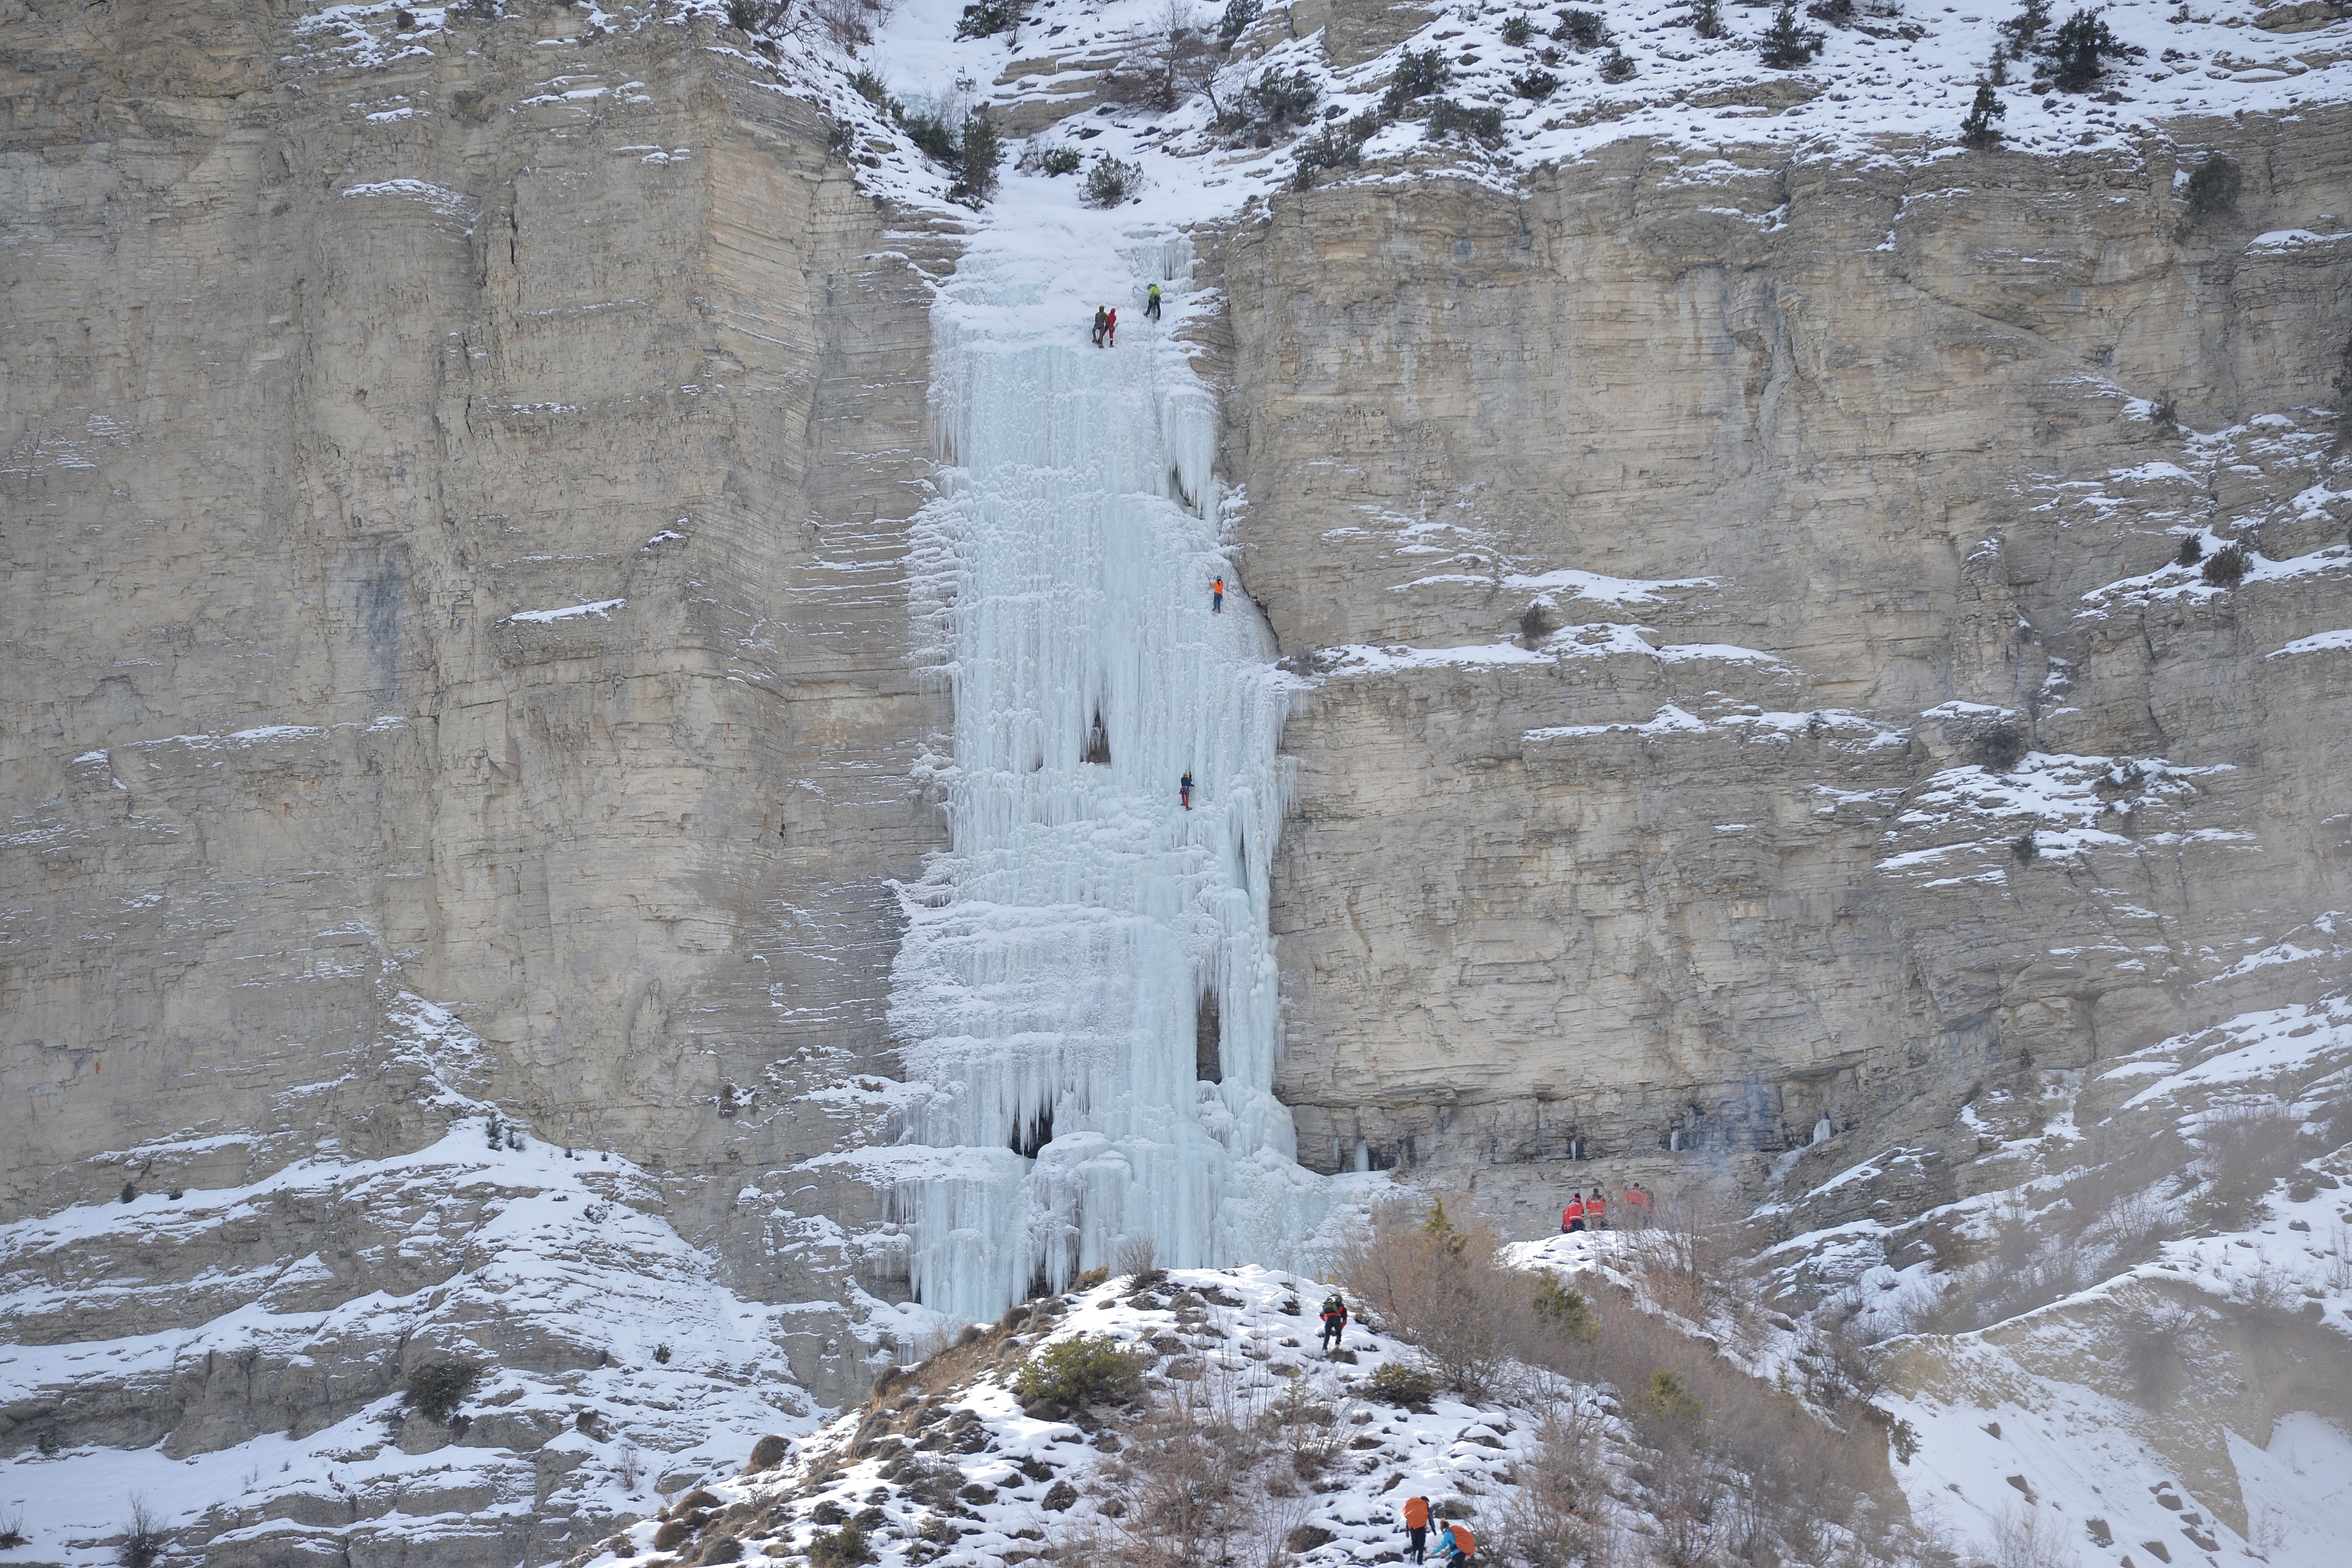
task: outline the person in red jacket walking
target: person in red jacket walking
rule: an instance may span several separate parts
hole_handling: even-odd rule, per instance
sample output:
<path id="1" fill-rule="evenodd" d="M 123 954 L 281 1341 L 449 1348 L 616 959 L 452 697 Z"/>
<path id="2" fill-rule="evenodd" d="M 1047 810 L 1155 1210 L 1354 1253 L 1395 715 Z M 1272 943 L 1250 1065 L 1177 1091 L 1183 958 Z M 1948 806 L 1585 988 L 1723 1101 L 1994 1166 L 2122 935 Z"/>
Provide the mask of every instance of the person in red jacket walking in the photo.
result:
<path id="1" fill-rule="evenodd" d="M 1562 1234 L 1577 1234 L 1584 1230 L 1586 1207 L 1581 1196 L 1572 1192 L 1570 1199 L 1562 1213 Z"/>
<path id="2" fill-rule="evenodd" d="M 1115 347 L 1115 342 L 1117 321 L 1117 312 L 1115 308 L 1108 308 L 1107 311 L 1104 336 L 1105 347 Z"/>

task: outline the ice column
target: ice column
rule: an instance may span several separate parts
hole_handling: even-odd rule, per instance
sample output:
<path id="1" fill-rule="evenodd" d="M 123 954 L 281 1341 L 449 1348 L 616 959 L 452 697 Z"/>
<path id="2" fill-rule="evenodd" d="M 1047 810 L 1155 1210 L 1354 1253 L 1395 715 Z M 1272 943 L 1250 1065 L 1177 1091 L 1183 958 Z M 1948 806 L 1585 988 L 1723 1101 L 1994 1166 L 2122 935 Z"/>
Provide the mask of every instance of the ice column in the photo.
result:
<path id="1" fill-rule="evenodd" d="M 918 521 L 918 615 L 929 616 L 954 700 L 954 763 L 947 773 L 953 847 L 907 895 L 909 926 L 894 973 L 892 1017 L 914 1089 L 893 1173 L 919 1300 L 956 1319 L 985 1321 L 1033 1290 L 1117 1259 L 1129 1237 L 1149 1237 L 1163 1267 L 1279 1259 L 1321 1218 L 1324 1184 L 1295 1164 L 1291 1117 L 1271 1093 L 1278 1041 L 1267 880 L 1284 805 L 1276 751 L 1286 696 L 1267 629 L 1236 593 L 1213 615 L 1211 582 L 1234 575 L 1218 542 L 1214 403 L 1172 335 L 1189 302 L 1192 252 L 1182 238 L 1121 232 L 1106 218 L 1079 214 L 976 242 L 934 306 L 933 407 L 942 459 L 941 493 Z M 1091 347 L 1087 321 L 1098 303 L 1119 309 L 1117 347 Z M 1157 279 L 1168 299 L 1164 325 L 1142 318 L 1143 289 Z M 1179 804 L 1179 779 L 1194 777 L 1192 810 Z"/>

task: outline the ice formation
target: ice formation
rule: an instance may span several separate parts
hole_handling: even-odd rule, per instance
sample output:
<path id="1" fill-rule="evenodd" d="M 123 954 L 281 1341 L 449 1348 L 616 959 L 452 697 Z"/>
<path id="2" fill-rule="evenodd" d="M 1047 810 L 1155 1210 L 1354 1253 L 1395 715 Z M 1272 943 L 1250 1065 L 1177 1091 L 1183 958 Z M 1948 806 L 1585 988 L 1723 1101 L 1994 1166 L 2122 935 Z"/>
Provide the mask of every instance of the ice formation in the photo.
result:
<path id="1" fill-rule="evenodd" d="M 953 847 L 908 895 L 909 926 L 894 973 L 892 1021 L 916 1083 L 896 1162 L 897 1203 L 911 1234 L 911 1287 L 927 1307 L 977 1321 L 1148 1239 L 1163 1267 L 1280 1260 L 1321 1215 L 1323 1184 L 1296 1165 L 1291 1117 L 1271 1091 L 1278 1043 L 1276 968 L 1268 926 L 1269 868 L 1283 814 L 1277 744 L 1287 697 L 1267 628 L 1237 592 L 1214 614 L 1210 584 L 1235 576 L 1219 549 L 1214 404 L 1175 338 L 1191 287 L 1192 248 L 1181 237 L 1123 233 L 1107 217 L 1072 214 L 980 237 L 935 304 L 933 410 L 944 464 L 940 495 L 919 519 L 918 615 L 930 616 L 956 714 L 948 798 Z M 1120 311 L 1117 346 L 1091 346 L 1087 321 L 1101 303 Z M 1157 280 L 1168 298 L 1165 324 L 1144 319 L 1142 290 Z M 1178 793 L 1188 772 L 1195 784 L 1189 811 Z"/>

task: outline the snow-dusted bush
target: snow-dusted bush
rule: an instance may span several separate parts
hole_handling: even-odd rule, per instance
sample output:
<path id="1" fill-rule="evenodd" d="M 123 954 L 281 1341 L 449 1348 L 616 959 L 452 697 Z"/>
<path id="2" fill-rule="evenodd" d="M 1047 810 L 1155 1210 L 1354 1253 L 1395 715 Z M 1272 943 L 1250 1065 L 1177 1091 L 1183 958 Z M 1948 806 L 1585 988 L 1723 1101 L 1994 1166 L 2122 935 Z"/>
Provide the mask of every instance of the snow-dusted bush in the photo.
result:
<path id="1" fill-rule="evenodd" d="M 1514 47 L 1524 47 L 1530 41 L 1533 29 L 1529 18 L 1523 14 L 1516 14 L 1506 19 L 1502 26 L 1500 37 L 1504 44 Z"/>
<path id="2" fill-rule="evenodd" d="M 1070 1406 L 1125 1403 L 1136 1397 L 1142 1390 L 1142 1363 L 1108 1335 L 1082 1335 L 1049 1344 L 1025 1363 L 1013 1384 L 1013 1391 L 1026 1400 L 1050 1400 Z"/>
<path id="3" fill-rule="evenodd" d="M 854 1520 L 843 1521 L 836 1529 L 813 1535 L 806 1550 L 811 1568 L 853 1568 L 877 1560 L 863 1527 Z"/>
<path id="4" fill-rule="evenodd" d="M 2076 11 L 2053 36 L 2043 50 L 2053 68 L 2053 81 L 2061 91 L 2085 92 L 2097 84 L 2110 62 L 2144 58 L 2146 49 L 2126 44 L 2116 36 L 2100 15 L 2088 9 Z"/>
<path id="5" fill-rule="evenodd" d="M 1286 74 L 1269 71 L 1251 83 L 1243 93 L 1244 112 L 1253 121 L 1276 131 L 1307 121 L 1322 98 L 1320 85 L 1303 68 Z"/>
<path id="6" fill-rule="evenodd" d="M 1221 16 L 1218 30 L 1220 43 L 1229 48 L 1238 38 L 1263 13 L 1262 0 L 1229 0 Z"/>
<path id="7" fill-rule="evenodd" d="M 2201 575 L 2202 581 L 2209 585 L 2233 589 L 2242 582 L 2250 564 L 2248 553 L 2241 544 L 2232 542 L 2204 561 Z"/>
<path id="8" fill-rule="evenodd" d="M 1471 108 L 1445 98 L 1433 106 L 1426 125 L 1427 135 L 1444 136 L 1459 131 L 1489 146 L 1498 143 L 1503 136 L 1503 120 L 1501 109 L 1493 107 Z"/>
<path id="9" fill-rule="evenodd" d="M 1082 188 L 1082 199 L 1087 205 L 1104 208 L 1117 206 L 1133 196 L 1141 187 L 1144 174 L 1139 164 L 1117 159 L 1105 154 L 1088 171 Z"/>
<path id="10" fill-rule="evenodd" d="M 1383 1403 L 1412 1410 L 1425 1409 L 1436 1393 L 1434 1380 L 1429 1373 L 1390 1361 L 1379 1367 L 1369 1381 L 1368 1391 L 1372 1398 Z"/>
<path id="11" fill-rule="evenodd" d="M 1023 18 L 1025 8 L 1024 0 L 979 0 L 978 4 L 964 6 L 955 32 L 956 38 L 964 39 L 990 37 L 1016 26 Z"/>
<path id="12" fill-rule="evenodd" d="M 1971 754 L 1976 763 L 1990 773 L 2005 773 L 2014 769 L 2031 749 L 2024 729 L 2013 723 L 2000 723 L 1990 727 L 1975 736 Z"/>
<path id="13" fill-rule="evenodd" d="M 1777 68 L 1792 69 L 1809 63 L 1823 46 L 1823 35 L 1805 27 L 1798 21 L 1794 0 L 1784 0 L 1771 26 L 1760 37 L 1759 58 L 1763 64 Z"/>
<path id="14" fill-rule="evenodd" d="M 1040 165 L 1044 173 L 1051 177 L 1075 173 L 1081 166 L 1082 155 L 1076 148 L 1066 146 L 1057 146 L 1045 151 L 1041 155 Z"/>
<path id="15" fill-rule="evenodd" d="M 168 1541 L 155 1510 L 143 1494 L 135 1494 L 129 1500 L 130 1514 L 125 1523 L 122 1538 L 117 1546 L 117 1560 L 122 1568 L 151 1568 L 163 1557 Z"/>
<path id="16" fill-rule="evenodd" d="M 1998 145 L 2004 134 L 1994 122 L 2005 116 L 2006 110 L 1990 82 L 1979 82 L 1970 109 L 1961 122 L 1959 140 L 1964 145 L 1979 150 L 1988 150 Z"/>
<path id="17" fill-rule="evenodd" d="M 2186 184 L 2186 205 L 2192 220 L 2233 213 L 2243 181 L 2240 167 L 2225 154 L 2215 154 L 2199 166 Z"/>
<path id="18" fill-rule="evenodd" d="M 1631 79 L 1637 74 L 1637 68 L 1632 58 L 1624 54 L 1622 48 L 1613 48 L 1602 62 L 1599 73 L 1604 83 L 1619 84 Z"/>
<path id="19" fill-rule="evenodd" d="M 406 1399 L 411 1408 L 436 1425 L 447 1426 L 457 1412 L 458 1405 L 484 1375 L 483 1368 L 475 1363 L 452 1360 L 420 1363 L 410 1371 L 406 1379 Z"/>
<path id="20" fill-rule="evenodd" d="M 1610 40 L 1611 36 L 1603 19 L 1598 13 L 1578 8 L 1561 10 L 1552 37 L 1559 41 L 1570 44 L 1580 51 L 1600 47 Z"/>
<path id="21" fill-rule="evenodd" d="M 1412 103 L 1442 90 L 1451 79 L 1451 68 L 1439 49 L 1433 47 L 1421 51 L 1404 50 L 1382 100 L 1383 112 L 1391 119 L 1397 118 Z"/>

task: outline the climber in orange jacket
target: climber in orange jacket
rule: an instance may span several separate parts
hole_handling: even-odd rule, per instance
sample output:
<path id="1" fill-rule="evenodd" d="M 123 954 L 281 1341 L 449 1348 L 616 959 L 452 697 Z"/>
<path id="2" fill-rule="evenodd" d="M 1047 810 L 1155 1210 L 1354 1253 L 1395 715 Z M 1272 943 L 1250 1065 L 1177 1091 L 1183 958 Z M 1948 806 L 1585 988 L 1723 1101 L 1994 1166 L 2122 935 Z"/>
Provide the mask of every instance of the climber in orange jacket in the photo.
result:
<path id="1" fill-rule="evenodd" d="M 1581 1232 L 1584 1228 L 1586 1208 L 1582 1197 L 1573 1192 L 1562 1214 L 1562 1234 L 1574 1234 Z"/>
<path id="2" fill-rule="evenodd" d="M 1585 1215 L 1588 1231 L 1599 1231 L 1604 1229 L 1607 1208 L 1607 1201 L 1603 1193 L 1599 1189 L 1594 1189 L 1588 1197 L 1585 1205 Z"/>
<path id="3" fill-rule="evenodd" d="M 1431 1519 L 1430 1504 L 1426 1497 L 1416 1495 L 1406 1500 L 1402 1508 L 1403 1527 L 1408 1536 L 1408 1546 L 1412 1563 L 1419 1563 L 1424 1562 L 1426 1539 Z"/>
<path id="4" fill-rule="evenodd" d="M 1213 605 L 1213 613 L 1221 614 L 1225 589 L 1223 577 L 1220 576 L 1213 580 L 1212 586 Z"/>

